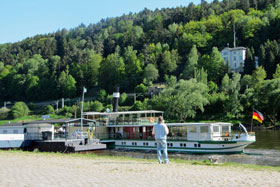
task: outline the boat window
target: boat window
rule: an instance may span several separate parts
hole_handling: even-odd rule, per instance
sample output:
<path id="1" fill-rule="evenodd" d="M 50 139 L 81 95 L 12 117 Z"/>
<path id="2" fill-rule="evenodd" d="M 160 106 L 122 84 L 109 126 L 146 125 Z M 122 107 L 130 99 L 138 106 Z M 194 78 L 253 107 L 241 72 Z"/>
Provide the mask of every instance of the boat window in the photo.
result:
<path id="1" fill-rule="evenodd" d="M 213 126 L 213 132 L 215 133 L 219 133 L 219 126 Z"/>
<path id="2" fill-rule="evenodd" d="M 196 127 L 197 126 L 190 126 L 189 128 L 189 132 L 194 133 L 196 133 L 197 132 Z"/>
<path id="3" fill-rule="evenodd" d="M 7 130 L 3 130 L 3 134 L 7 134 Z"/>
<path id="4" fill-rule="evenodd" d="M 222 126 L 222 132 L 229 132 L 229 126 Z"/>
<path id="5" fill-rule="evenodd" d="M 208 126 L 201 126 L 200 128 L 200 132 L 203 133 L 208 133 Z"/>
<path id="6" fill-rule="evenodd" d="M 13 134 L 18 134 L 18 130 L 13 130 Z"/>

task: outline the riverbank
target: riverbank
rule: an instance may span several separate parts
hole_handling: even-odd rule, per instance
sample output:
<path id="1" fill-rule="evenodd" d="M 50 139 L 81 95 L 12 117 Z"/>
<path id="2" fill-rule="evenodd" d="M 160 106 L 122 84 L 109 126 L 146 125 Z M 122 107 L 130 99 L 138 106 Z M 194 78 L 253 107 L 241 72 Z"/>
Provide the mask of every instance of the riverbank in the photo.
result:
<path id="1" fill-rule="evenodd" d="M 280 185 L 280 171 L 279 167 L 262 167 L 258 166 L 250 168 L 246 166 L 239 166 L 230 164 L 226 166 L 208 165 L 199 165 L 203 162 L 194 162 L 178 160 L 171 160 L 171 164 L 165 165 L 159 165 L 155 160 L 133 159 L 122 157 L 97 156 L 88 154 L 84 155 L 78 154 L 33 153 L 17 151 L 0 151 L 0 158 L 1 162 L 0 173 L 0 186 L 93 186 L 238 186 L 275 186 Z"/>

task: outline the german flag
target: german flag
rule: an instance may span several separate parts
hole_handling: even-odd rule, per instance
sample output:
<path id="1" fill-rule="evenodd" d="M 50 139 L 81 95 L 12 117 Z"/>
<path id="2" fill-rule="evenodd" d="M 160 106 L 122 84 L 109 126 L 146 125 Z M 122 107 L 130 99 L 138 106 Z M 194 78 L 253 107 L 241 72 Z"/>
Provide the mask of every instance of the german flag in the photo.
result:
<path id="1" fill-rule="evenodd" d="M 258 111 L 256 110 L 254 110 L 253 114 L 252 119 L 254 119 L 260 122 L 261 124 L 264 119 L 263 115 Z"/>

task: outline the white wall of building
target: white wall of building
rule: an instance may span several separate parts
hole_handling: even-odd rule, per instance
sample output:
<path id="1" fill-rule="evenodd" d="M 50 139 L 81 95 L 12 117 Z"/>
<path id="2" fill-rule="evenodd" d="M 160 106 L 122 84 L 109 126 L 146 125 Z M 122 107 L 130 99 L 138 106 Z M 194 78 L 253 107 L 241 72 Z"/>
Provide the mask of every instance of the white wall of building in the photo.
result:
<path id="1" fill-rule="evenodd" d="M 244 72 L 244 67 L 246 55 L 246 48 L 242 47 L 239 47 L 235 48 L 226 48 L 224 49 L 220 52 L 223 59 L 226 65 L 228 62 L 231 71 L 234 72 Z"/>

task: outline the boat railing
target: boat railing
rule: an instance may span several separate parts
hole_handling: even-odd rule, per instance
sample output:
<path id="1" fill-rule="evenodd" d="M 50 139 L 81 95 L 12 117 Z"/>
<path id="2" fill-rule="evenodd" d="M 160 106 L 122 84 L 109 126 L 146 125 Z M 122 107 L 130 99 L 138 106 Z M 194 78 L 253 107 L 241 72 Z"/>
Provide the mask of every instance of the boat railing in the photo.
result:
<path id="1" fill-rule="evenodd" d="M 118 118 L 116 119 L 112 119 L 107 122 L 109 123 L 100 122 L 102 121 L 97 121 L 97 125 L 101 126 L 110 125 L 151 125 L 155 123 L 154 120 L 150 120 L 149 118 Z"/>
<path id="2" fill-rule="evenodd" d="M 141 140 L 154 140 L 154 136 L 153 135 L 140 133 L 136 132 L 138 133 L 97 133 L 96 136 L 99 139 L 103 140 L 108 139 L 112 139 L 119 140 L 124 139 Z M 167 139 L 170 140 L 187 140 L 187 137 L 185 136 L 167 136 Z"/>
<path id="3" fill-rule="evenodd" d="M 187 140 L 187 137 L 182 137 L 178 136 L 174 137 L 175 136 L 171 137 L 167 137 L 167 140 Z"/>
<path id="4" fill-rule="evenodd" d="M 88 132 L 86 131 L 78 131 L 76 132 L 66 136 L 67 141 L 68 140 L 75 139 L 83 139 L 88 138 Z"/>

